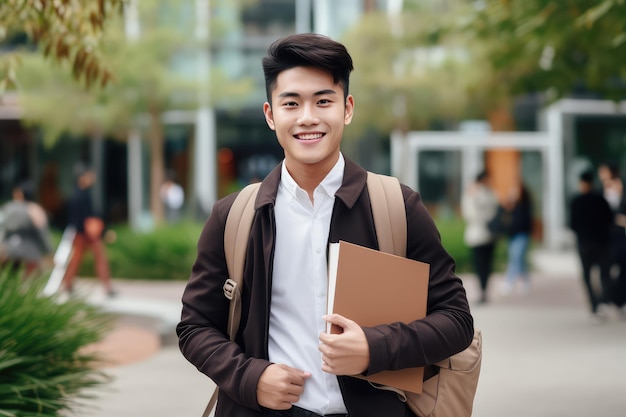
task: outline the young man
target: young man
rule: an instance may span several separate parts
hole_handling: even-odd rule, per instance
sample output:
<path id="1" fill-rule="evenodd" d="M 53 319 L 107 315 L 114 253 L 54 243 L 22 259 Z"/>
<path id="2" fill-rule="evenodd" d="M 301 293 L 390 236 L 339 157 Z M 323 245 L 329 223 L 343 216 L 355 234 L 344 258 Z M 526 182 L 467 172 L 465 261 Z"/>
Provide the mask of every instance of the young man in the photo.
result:
<path id="1" fill-rule="evenodd" d="M 299 34 L 275 41 L 263 61 L 268 102 L 262 106 L 266 120 L 284 150 L 284 161 L 263 180 L 255 205 L 256 212 L 248 242 L 242 294 L 242 319 L 235 341 L 230 341 L 226 331 L 230 303 L 224 296 L 222 287 L 227 276 L 223 239 L 226 217 L 235 197 L 231 195 L 217 202 L 198 241 L 198 255 L 183 297 L 182 317 L 177 329 L 181 351 L 188 360 L 220 387 L 216 416 L 290 416 L 404 417 L 413 415 L 395 393 L 374 388 L 366 381 L 345 375 L 370 374 L 386 370 L 429 365 L 465 349 L 473 338 L 473 321 L 462 282 L 454 273 L 455 263 L 442 246 L 437 229 L 421 202 L 419 194 L 403 186 L 408 226 L 407 257 L 429 263 L 431 268 L 427 317 L 407 324 L 397 323 L 363 329 L 349 318 L 337 315 L 325 316 L 327 283 L 327 243 L 343 240 L 378 249 L 366 180 L 366 171 L 341 155 L 340 147 L 344 126 L 351 122 L 355 101 L 348 91 L 352 60 L 343 45 L 321 35 Z M 325 334 L 326 321 L 343 327 L 343 334 Z M 394 276 L 381 276 L 392 288 Z"/>

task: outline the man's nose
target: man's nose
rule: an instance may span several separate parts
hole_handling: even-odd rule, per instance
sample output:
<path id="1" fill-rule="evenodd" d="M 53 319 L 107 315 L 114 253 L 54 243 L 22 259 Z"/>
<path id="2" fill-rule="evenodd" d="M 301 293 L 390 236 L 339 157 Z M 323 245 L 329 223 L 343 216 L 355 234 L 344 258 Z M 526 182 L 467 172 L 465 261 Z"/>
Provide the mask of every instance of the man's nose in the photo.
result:
<path id="1" fill-rule="evenodd" d="M 301 111 L 298 120 L 298 124 L 303 125 L 313 125 L 319 123 L 316 106 L 312 104 L 303 104 L 301 107 Z"/>

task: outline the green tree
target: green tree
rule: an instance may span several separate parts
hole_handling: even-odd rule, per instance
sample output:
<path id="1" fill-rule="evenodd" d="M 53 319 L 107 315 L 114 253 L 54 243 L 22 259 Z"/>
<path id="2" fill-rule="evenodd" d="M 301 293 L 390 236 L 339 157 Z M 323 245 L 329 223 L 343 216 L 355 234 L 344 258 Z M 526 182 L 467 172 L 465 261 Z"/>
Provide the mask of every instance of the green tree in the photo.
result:
<path id="1" fill-rule="evenodd" d="M 153 0 L 144 0 L 139 3 L 140 35 L 134 39 L 127 38 L 121 18 L 112 19 L 110 25 L 104 32 L 101 46 L 102 56 L 114 75 L 113 81 L 102 88 L 95 88 L 88 91 L 73 83 L 63 67 L 52 70 L 37 55 L 24 58 L 25 64 L 18 75 L 20 102 L 24 110 L 24 119 L 43 128 L 47 144 L 53 144 L 62 132 L 99 137 L 112 136 L 125 140 L 130 130 L 138 126 L 140 119 L 148 121 L 144 128 L 150 151 L 150 209 L 156 222 L 160 223 L 163 216 L 158 190 L 164 178 L 163 129 L 161 114 L 167 110 L 195 109 L 198 105 L 198 91 L 208 87 L 211 99 L 216 100 L 227 98 L 232 101 L 244 96 L 250 89 L 250 80 L 232 81 L 222 72 L 211 70 L 212 80 L 205 88 L 197 81 L 194 58 L 198 47 L 193 38 L 193 23 L 185 20 L 184 8 L 177 2 L 164 3 Z"/>
<path id="2" fill-rule="evenodd" d="M 366 13 L 361 21 L 347 35 L 345 40 L 353 54 L 356 69 L 352 83 L 358 95 L 358 109 L 350 132 L 357 136 L 372 128 L 386 135 L 391 129 L 409 130 L 431 128 L 434 122 L 443 127 L 453 127 L 458 120 L 469 118 L 487 118 L 499 110 L 506 110 L 517 95 L 528 93 L 544 93 L 550 101 L 582 89 L 608 99 L 622 100 L 626 94 L 626 0 L 586 0 L 566 1 L 532 0 L 525 1 L 495 0 L 474 1 L 470 0 L 404 0 L 400 13 L 395 16 L 378 12 Z"/>
<path id="3" fill-rule="evenodd" d="M 97 47 L 101 41 L 106 21 L 117 12 L 121 12 L 125 0 L 1 0 L 0 5 L 0 43 L 15 33 L 24 32 L 34 44 L 39 46 L 44 55 L 58 62 L 66 62 L 70 64 L 72 73 L 77 79 L 83 80 L 88 86 L 98 81 L 104 85 L 111 79 L 111 73 L 103 61 Z M 0 93 L 15 83 L 17 66 L 19 62 L 18 56 L 12 52 L 0 56 Z"/>
<path id="4" fill-rule="evenodd" d="M 468 117 L 475 117 L 482 112 L 479 107 L 470 104 L 478 72 L 470 66 L 469 54 L 459 38 L 452 36 L 443 37 L 441 28 L 450 26 L 453 15 L 461 0 L 443 2 L 435 1 L 405 0 L 401 11 L 395 14 L 372 11 L 366 13 L 358 24 L 348 32 L 344 40 L 352 54 L 356 70 L 353 75 L 351 87 L 356 94 L 358 108 L 349 133 L 350 137 L 360 137 L 365 131 L 373 129 L 385 135 L 395 128 L 403 131 L 429 128 L 436 122 L 447 124 Z"/>
<path id="5" fill-rule="evenodd" d="M 559 1 L 537 0 L 512 1 L 508 0 L 485 0 L 475 3 L 479 6 L 466 9 L 468 13 L 456 28 L 458 32 L 467 36 L 467 42 L 475 42 L 485 46 L 484 57 L 495 75 L 494 80 L 510 94 L 533 92 L 548 92 L 550 99 L 563 97 L 581 88 L 607 99 L 620 100 L 626 97 L 626 0 L 579 0 Z"/>

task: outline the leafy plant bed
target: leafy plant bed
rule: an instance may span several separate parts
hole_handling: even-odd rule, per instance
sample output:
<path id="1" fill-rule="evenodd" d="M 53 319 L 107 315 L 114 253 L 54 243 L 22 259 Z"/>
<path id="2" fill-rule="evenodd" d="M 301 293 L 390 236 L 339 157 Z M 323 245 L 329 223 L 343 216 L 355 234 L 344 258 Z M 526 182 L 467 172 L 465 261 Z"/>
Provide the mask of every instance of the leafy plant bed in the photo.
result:
<path id="1" fill-rule="evenodd" d="M 89 351 L 86 347 L 101 340 L 111 327 L 111 317 L 78 298 L 72 298 L 61 303 L 57 297 L 45 297 L 40 294 L 45 282 L 45 277 L 32 277 L 24 280 L 19 271 L 13 272 L 4 267 L 0 272 L 0 416 L 15 417 L 57 417 L 61 412 L 77 410 L 83 400 L 93 396 L 94 389 L 108 383 L 109 377 L 99 369 L 100 358 L 95 352 Z M 87 387 L 92 394 L 83 393 Z"/>

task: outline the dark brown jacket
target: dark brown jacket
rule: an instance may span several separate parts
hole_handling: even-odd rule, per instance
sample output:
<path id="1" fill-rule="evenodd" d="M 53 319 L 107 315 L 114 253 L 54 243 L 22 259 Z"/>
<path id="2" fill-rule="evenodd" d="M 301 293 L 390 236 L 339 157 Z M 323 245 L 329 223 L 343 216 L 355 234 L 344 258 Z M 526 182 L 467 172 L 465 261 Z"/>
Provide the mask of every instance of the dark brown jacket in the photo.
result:
<path id="1" fill-rule="evenodd" d="M 268 365 L 268 331 L 273 253 L 275 245 L 275 227 L 274 206 L 281 172 L 279 167 L 271 172 L 261 185 L 255 206 L 256 212 L 248 245 L 242 293 L 242 320 L 235 342 L 230 341 L 226 331 L 229 302 L 224 296 L 222 286 L 228 274 L 222 245 L 226 217 L 236 195 L 230 195 L 216 203 L 199 239 L 197 258 L 183 296 L 182 318 L 177 327 L 180 349 L 186 358 L 220 387 L 216 417 L 251 417 L 260 415 L 256 397 L 256 388 L 260 375 Z M 473 338 L 473 322 L 462 281 L 454 274 L 455 263 L 442 246 L 439 234 L 418 193 L 403 185 L 408 227 L 407 257 L 431 264 L 427 316 L 406 325 L 383 325 L 364 329 L 369 344 L 371 359 L 368 372 L 374 373 L 384 370 L 428 365 L 465 349 Z M 366 183 L 366 171 L 346 158 L 343 184 L 337 192 L 330 225 L 329 242 L 343 240 L 378 249 Z M 394 393 L 373 388 L 365 381 L 350 377 L 338 377 L 343 396 L 351 417 L 398 417 L 407 415 L 407 409 Z M 380 277 L 391 281 L 392 277 Z"/>

